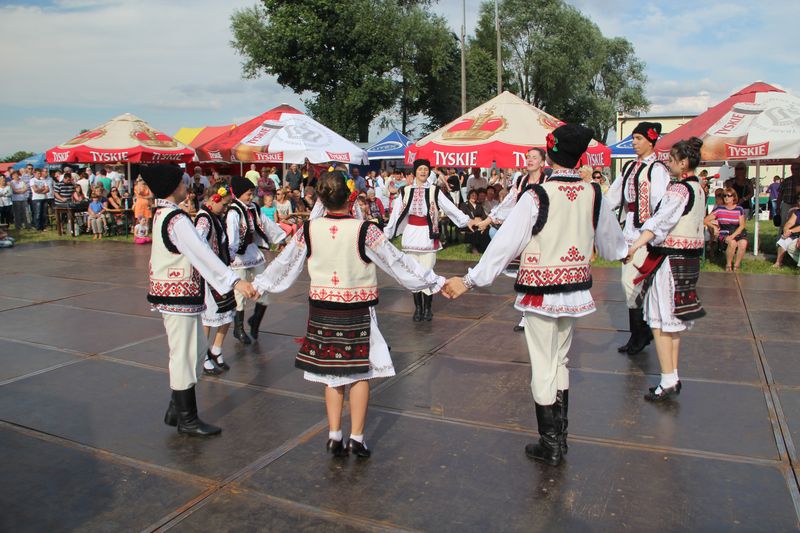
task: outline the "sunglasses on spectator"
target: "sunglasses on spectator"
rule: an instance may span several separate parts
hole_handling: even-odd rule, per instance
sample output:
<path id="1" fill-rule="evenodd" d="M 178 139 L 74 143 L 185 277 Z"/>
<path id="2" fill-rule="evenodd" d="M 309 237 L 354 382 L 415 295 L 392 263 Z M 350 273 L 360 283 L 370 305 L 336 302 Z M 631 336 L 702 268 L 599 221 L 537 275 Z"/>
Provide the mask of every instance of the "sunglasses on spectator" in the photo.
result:
<path id="1" fill-rule="evenodd" d="M 722 196 L 727 197 L 734 197 L 734 195 L 732 194 L 725 194 Z"/>

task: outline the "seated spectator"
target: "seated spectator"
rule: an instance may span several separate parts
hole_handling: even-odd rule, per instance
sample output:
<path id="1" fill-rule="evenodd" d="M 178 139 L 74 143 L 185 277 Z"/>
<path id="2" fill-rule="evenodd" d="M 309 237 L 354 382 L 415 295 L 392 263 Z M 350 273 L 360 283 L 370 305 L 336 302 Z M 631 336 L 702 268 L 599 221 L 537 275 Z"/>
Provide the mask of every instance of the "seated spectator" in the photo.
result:
<path id="1" fill-rule="evenodd" d="M 788 253 L 791 259 L 799 266 L 800 250 L 798 250 L 798 237 L 800 237 L 800 197 L 798 197 L 797 207 L 789 211 L 789 218 L 783 226 L 781 235 L 780 235 L 776 245 L 777 253 L 777 257 L 773 267 L 778 268 L 782 266 L 784 256 Z"/>
<path id="2" fill-rule="evenodd" d="M 197 213 L 198 208 L 197 207 L 196 197 L 193 191 L 189 190 L 187 193 L 186 198 L 177 206 L 182 210 L 188 214 L 193 218 Z"/>
<path id="3" fill-rule="evenodd" d="M 275 205 L 276 209 L 277 221 L 279 225 L 284 231 L 288 237 L 294 234 L 297 228 L 296 225 L 296 220 L 292 214 L 293 211 L 291 203 L 287 197 L 286 192 L 282 189 L 278 189 L 276 192 Z"/>
<path id="4" fill-rule="evenodd" d="M 277 218 L 276 209 L 274 205 L 274 198 L 272 194 L 266 194 L 263 199 L 264 204 L 261 208 L 262 214 L 268 219 L 273 221 L 278 222 Z"/>
<path id="5" fill-rule="evenodd" d="M 0 229 L 0 248 L 8 248 L 13 247 L 14 243 L 14 239 L 8 235 L 8 234 L 4 229 Z"/>
<path id="6" fill-rule="evenodd" d="M 106 230 L 105 210 L 105 206 L 100 195 L 96 192 L 95 192 L 88 207 L 88 225 L 93 234 L 93 240 L 101 239 Z"/>
<path id="7" fill-rule="evenodd" d="M 149 228 L 147 219 L 144 217 L 140 217 L 137 224 L 134 228 L 134 244 L 148 244 L 152 242 L 152 240 L 149 236 Z"/>
<path id="8" fill-rule="evenodd" d="M 304 213 L 309 211 L 302 200 L 301 191 L 298 189 L 292 189 L 291 192 L 291 200 L 294 212 Z"/>
<path id="9" fill-rule="evenodd" d="M 368 215 L 368 219 L 374 221 L 382 230 L 387 219 L 386 210 L 381 200 L 376 197 L 375 189 L 368 189 L 365 198 L 365 202 L 367 210 L 364 215 Z"/>
<path id="10" fill-rule="evenodd" d="M 497 196 L 497 188 L 492 186 L 491 186 L 486 189 L 485 194 L 485 199 L 481 204 L 483 208 L 485 213 L 490 213 L 499 203 L 496 198 Z"/>
<path id="11" fill-rule="evenodd" d="M 584 165 L 579 168 L 579 174 L 581 178 L 584 182 L 591 182 L 592 180 L 593 170 L 591 166 L 587 165 Z"/>
<path id="12" fill-rule="evenodd" d="M 461 210 L 472 219 L 477 218 L 484 221 L 487 217 L 482 205 L 479 202 L 479 192 L 473 189 L 468 192 L 467 201 L 462 204 Z M 467 231 L 465 241 L 470 252 L 473 254 L 483 253 L 488 245 L 490 240 L 488 231 L 472 232 Z"/>
<path id="13" fill-rule="evenodd" d="M 706 218 L 707 225 L 713 217 L 718 225 L 719 229 L 717 238 L 720 244 L 726 244 L 726 271 L 738 271 L 747 246 L 747 233 L 745 227 L 745 210 L 738 203 L 738 195 L 732 187 L 726 187 L 723 196 L 724 204 L 720 206 L 715 206 L 711 213 Z"/>
<path id="14" fill-rule="evenodd" d="M 307 186 L 304 188 L 302 202 L 304 205 L 306 210 L 309 211 L 313 210 L 313 208 L 316 202 L 316 195 L 314 187 L 310 186 Z"/>

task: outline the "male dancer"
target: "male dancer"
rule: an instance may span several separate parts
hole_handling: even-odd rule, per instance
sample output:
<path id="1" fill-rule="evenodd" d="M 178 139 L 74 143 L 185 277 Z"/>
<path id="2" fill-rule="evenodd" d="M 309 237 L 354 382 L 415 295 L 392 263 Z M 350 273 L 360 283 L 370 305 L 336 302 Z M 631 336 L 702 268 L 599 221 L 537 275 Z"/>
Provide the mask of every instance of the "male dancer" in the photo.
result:
<path id="1" fill-rule="evenodd" d="M 286 235 L 276 223 L 262 216 L 257 206 L 252 201 L 255 187 L 249 179 L 237 176 L 233 176 L 231 184 L 234 197 L 226 216 L 226 228 L 232 267 L 243 280 L 251 281 L 265 269 L 266 264 L 264 256 L 259 248 L 285 239 Z M 258 297 L 252 316 L 248 320 L 250 334 L 254 339 L 258 339 L 259 327 L 268 305 L 268 297 L 266 293 Z M 244 330 L 244 298 L 236 294 L 236 310 L 233 336 L 244 344 L 251 344 L 251 339 Z"/>
<path id="2" fill-rule="evenodd" d="M 169 373 L 172 396 L 165 418 L 166 425 L 177 426 L 178 432 L 196 436 L 207 436 L 221 433 L 221 428 L 203 422 L 198 416 L 195 390 L 197 358 L 207 350 L 200 317 L 205 307 L 204 301 L 205 293 L 204 280 L 211 284 L 218 293 L 226 293 L 232 289 L 246 297 L 255 297 L 257 293 L 249 282 L 243 280 L 217 257 L 197 232 L 189 215 L 178 208 L 178 204 L 185 199 L 187 190 L 179 167 L 171 165 L 153 165 L 142 169 L 143 178 L 157 199 L 153 225 L 153 238 L 150 263 L 150 281 L 147 299 L 162 315 L 170 349 Z"/>
<path id="3" fill-rule="evenodd" d="M 605 196 L 613 210 L 622 206 L 623 226 L 623 233 L 629 247 L 641 236 L 641 227 L 652 215 L 665 193 L 670 180 L 669 171 L 665 164 L 657 159 L 654 148 L 661 131 L 661 124 L 653 122 L 640 122 L 633 131 L 632 145 L 638 160 L 627 162 L 622 171 L 622 177 L 615 180 Z M 633 355 L 640 353 L 650 342 L 653 337 L 650 329 L 644 319 L 641 306 L 636 303 L 642 287 L 634 282 L 647 256 L 645 248 L 638 248 L 631 261 L 622 265 L 621 279 L 629 311 L 630 337 L 627 343 L 618 348 L 618 352 Z"/>
<path id="4" fill-rule="evenodd" d="M 541 185 L 535 185 L 521 197 L 480 260 L 463 278 L 454 277 L 448 280 L 443 290 L 445 296 L 458 297 L 472 287 L 490 285 L 509 262 L 521 254 L 521 262 L 515 285 L 517 295 L 515 307 L 525 314 L 525 335 L 531 361 L 532 378 L 531 383 L 540 438 L 538 442 L 527 445 L 525 451 L 528 457 L 557 467 L 567 451 L 567 425 L 569 374 L 566 364 L 576 318 L 589 314 L 596 309 L 591 294 L 591 255 L 595 244 L 601 256 L 614 260 L 627 256 L 627 244 L 608 204 L 603 198 L 598 184 L 582 182 L 575 167 L 592 138 L 592 131 L 580 125 L 565 124 L 547 135 L 547 158 L 552 163 L 553 171 L 548 181 Z"/>

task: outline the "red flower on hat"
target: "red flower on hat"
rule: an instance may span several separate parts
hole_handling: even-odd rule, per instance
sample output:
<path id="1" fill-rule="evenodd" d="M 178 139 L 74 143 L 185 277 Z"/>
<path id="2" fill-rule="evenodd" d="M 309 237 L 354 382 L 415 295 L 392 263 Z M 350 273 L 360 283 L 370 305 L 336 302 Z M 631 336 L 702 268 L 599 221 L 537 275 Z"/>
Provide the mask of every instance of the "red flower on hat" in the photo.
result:
<path id="1" fill-rule="evenodd" d="M 348 202 L 353 203 L 351 202 L 355 202 L 358 197 L 359 191 L 356 189 L 352 191 L 348 199 Z"/>
<path id="2" fill-rule="evenodd" d="M 213 194 L 211 198 L 213 202 L 217 203 L 221 202 L 222 198 L 219 194 Z"/>
<path id="3" fill-rule="evenodd" d="M 657 140 L 659 135 L 658 134 L 654 128 L 650 128 L 647 132 L 647 136 L 651 141 L 655 141 Z"/>
<path id="4" fill-rule="evenodd" d="M 554 136 L 552 132 L 551 132 L 547 134 L 546 139 L 546 145 L 548 150 L 553 150 L 551 151 L 557 152 L 558 148 L 557 147 L 558 139 Z"/>

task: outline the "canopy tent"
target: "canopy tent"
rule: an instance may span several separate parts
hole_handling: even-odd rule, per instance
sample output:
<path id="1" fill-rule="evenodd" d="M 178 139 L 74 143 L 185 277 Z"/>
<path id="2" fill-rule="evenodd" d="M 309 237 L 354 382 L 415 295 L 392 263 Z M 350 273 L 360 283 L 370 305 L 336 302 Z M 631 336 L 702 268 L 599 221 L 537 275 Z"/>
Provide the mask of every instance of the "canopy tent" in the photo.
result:
<path id="1" fill-rule="evenodd" d="M 154 129 L 144 121 L 133 115 L 127 113 L 112 119 L 105 123 L 47 151 L 46 156 L 47 163 L 113 163 L 118 162 L 135 163 L 179 162 L 188 163 L 194 158 L 194 152 L 171 137 Z"/>
<path id="2" fill-rule="evenodd" d="M 622 140 L 610 146 L 611 154 L 611 159 L 624 159 L 635 158 L 637 157 L 633 149 L 632 142 L 632 134 Z M 659 137 L 660 139 L 664 137 Z"/>
<path id="3" fill-rule="evenodd" d="M 312 164 L 326 163 L 333 161 L 351 164 L 367 164 L 367 152 L 298 110 L 286 104 L 282 104 L 228 131 L 196 148 L 197 156 L 200 161 L 236 161 L 242 163 L 294 163 L 303 164 L 307 158 Z"/>
<path id="4" fill-rule="evenodd" d="M 367 153 L 370 160 L 381 160 L 404 159 L 406 147 L 414 143 L 402 133 L 396 130 L 391 132 L 382 139 L 367 148 Z"/>
<path id="5" fill-rule="evenodd" d="M 20 170 L 24 168 L 28 165 L 31 165 L 35 168 L 44 168 L 47 166 L 46 157 L 46 153 L 42 152 L 44 153 L 37 154 L 24 159 L 18 162 L 13 164 L 12 168 L 16 170 Z"/>
<path id="6" fill-rule="evenodd" d="M 410 165 L 417 158 L 428 159 L 435 166 L 464 167 L 488 167 L 495 164 L 501 168 L 525 167 L 525 153 L 533 147 L 544 148 L 546 135 L 564 123 L 509 92 L 506 91 L 418 141 L 407 148 L 405 162 Z M 611 151 L 600 142 L 593 139 L 581 162 L 594 166 L 609 166 Z"/>
<path id="7" fill-rule="evenodd" d="M 220 126 L 210 126 L 195 128 L 182 128 L 173 136 L 176 140 L 192 148 L 196 148 L 201 145 L 221 135 L 234 128 L 235 124 Z"/>

